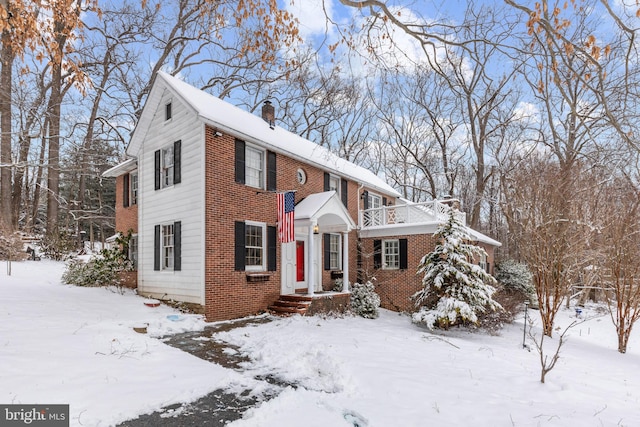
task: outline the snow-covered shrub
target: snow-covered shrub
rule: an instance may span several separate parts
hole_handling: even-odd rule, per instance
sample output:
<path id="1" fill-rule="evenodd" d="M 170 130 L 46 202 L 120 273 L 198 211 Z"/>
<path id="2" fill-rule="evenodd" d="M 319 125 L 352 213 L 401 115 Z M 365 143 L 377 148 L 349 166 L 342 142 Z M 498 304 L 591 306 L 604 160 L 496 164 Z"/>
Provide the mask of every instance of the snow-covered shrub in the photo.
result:
<path id="1" fill-rule="evenodd" d="M 411 297 L 419 309 L 413 316 L 414 322 L 423 323 L 430 328 L 440 327 L 446 329 L 452 325 L 469 323 L 478 324 L 478 315 L 490 311 L 502 310 L 501 305 L 492 299 L 495 289 L 496 280 L 479 266 L 470 261 L 487 254 L 483 249 L 470 243 L 471 239 L 465 228 L 456 215 L 455 211 L 451 210 L 447 221 L 438 228 L 434 234 L 437 244 L 434 251 L 424 256 L 419 265 L 418 274 L 423 274 L 423 288 Z"/>
<path id="2" fill-rule="evenodd" d="M 365 318 L 377 318 L 379 313 L 378 309 L 380 305 L 380 298 L 375 291 L 375 286 L 370 281 L 363 284 L 358 283 L 352 284 L 351 297 L 351 310 L 356 314 Z"/>
<path id="3" fill-rule="evenodd" d="M 535 288 L 532 281 L 533 276 L 526 264 L 520 263 L 513 260 L 506 260 L 496 265 L 496 279 L 502 286 L 505 292 L 516 293 L 531 299 L 535 296 Z"/>
<path id="4" fill-rule="evenodd" d="M 99 263 L 93 258 L 85 262 L 83 259 L 73 259 L 68 262 L 66 269 L 62 276 L 63 283 L 89 287 L 105 286 L 117 284 L 117 274 L 112 270 L 106 267 L 106 263 Z"/>
<path id="5" fill-rule="evenodd" d="M 127 257 L 125 248 L 128 247 L 128 237 L 119 236 L 116 240 L 116 246 L 111 249 L 103 249 L 97 256 L 93 256 L 86 262 L 79 259 L 74 259 L 69 262 L 65 271 L 62 276 L 62 281 L 67 284 L 71 284 L 79 286 L 95 287 L 100 286 L 120 286 L 121 280 L 120 273 L 124 271 L 132 271 L 133 267 L 131 262 Z"/>

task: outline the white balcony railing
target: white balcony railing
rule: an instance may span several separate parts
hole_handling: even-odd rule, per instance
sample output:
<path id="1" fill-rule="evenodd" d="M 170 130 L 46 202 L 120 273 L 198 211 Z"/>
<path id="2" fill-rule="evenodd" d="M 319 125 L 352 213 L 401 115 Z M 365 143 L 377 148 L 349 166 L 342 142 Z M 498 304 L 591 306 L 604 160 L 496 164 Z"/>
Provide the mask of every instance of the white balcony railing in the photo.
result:
<path id="1" fill-rule="evenodd" d="M 451 207 L 437 200 L 421 203 L 413 203 L 390 206 L 384 206 L 360 211 L 360 215 L 359 222 L 362 228 L 395 224 L 413 224 L 439 222 L 445 221 L 448 217 Z M 466 214 L 457 210 L 456 215 L 463 224 L 466 224 Z"/>

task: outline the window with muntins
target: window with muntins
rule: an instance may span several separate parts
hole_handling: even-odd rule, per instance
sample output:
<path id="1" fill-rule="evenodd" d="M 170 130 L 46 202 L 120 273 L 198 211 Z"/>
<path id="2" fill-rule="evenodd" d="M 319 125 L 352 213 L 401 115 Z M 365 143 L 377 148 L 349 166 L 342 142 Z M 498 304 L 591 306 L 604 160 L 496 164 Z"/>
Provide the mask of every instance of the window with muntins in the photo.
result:
<path id="1" fill-rule="evenodd" d="M 134 270 L 137 270 L 138 262 L 138 236 L 136 235 L 132 235 L 129 241 L 128 252 L 128 258 L 131 262 Z"/>
<path id="2" fill-rule="evenodd" d="M 138 173 L 133 171 L 130 175 L 130 201 L 131 205 L 136 205 L 137 203 L 138 191 Z"/>
<path id="3" fill-rule="evenodd" d="M 330 176 L 329 179 L 329 191 L 336 191 L 337 194 L 340 195 L 340 178 L 336 176 Z"/>
<path id="4" fill-rule="evenodd" d="M 400 269 L 400 249 L 399 240 L 385 240 L 382 242 L 383 260 L 383 269 Z"/>
<path id="5" fill-rule="evenodd" d="M 265 233 L 266 228 L 264 224 L 247 222 L 245 226 L 245 269 L 248 271 L 265 271 L 265 256 L 266 250 L 265 246 L 266 242 Z"/>
<path id="6" fill-rule="evenodd" d="M 369 211 L 368 215 L 369 223 L 368 225 L 372 226 L 381 225 L 382 223 L 382 211 L 378 208 L 381 208 L 382 204 L 382 199 L 379 195 L 369 192 L 367 198 L 368 196 L 368 209 L 377 209 L 379 210 Z"/>
<path id="7" fill-rule="evenodd" d="M 168 225 L 162 225 L 162 270 L 174 270 L 174 227 L 173 223 Z"/>
<path id="8" fill-rule="evenodd" d="M 245 159 L 245 167 L 246 165 L 245 173 L 246 185 L 258 188 L 264 188 L 264 152 L 252 147 L 246 146 Z"/>
<path id="9" fill-rule="evenodd" d="M 484 270 L 488 272 L 489 270 L 488 266 L 487 257 L 486 253 L 483 253 L 480 255 L 480 259 L 478 265 Z"/>
<path id="10" fill-rule="evenodd" d="M 162 162 L 161 169 L 161 177 L 162 187 L 168 187 L 174 185 L 174 146 L 172 145 L 162 150 L 161 157 Z"/>
<path id="11" fill-rule="evenodd" d="M 330 234 L 329 241 L 330 270 L 341 270 L 341 236 L 338 234 Z"/>

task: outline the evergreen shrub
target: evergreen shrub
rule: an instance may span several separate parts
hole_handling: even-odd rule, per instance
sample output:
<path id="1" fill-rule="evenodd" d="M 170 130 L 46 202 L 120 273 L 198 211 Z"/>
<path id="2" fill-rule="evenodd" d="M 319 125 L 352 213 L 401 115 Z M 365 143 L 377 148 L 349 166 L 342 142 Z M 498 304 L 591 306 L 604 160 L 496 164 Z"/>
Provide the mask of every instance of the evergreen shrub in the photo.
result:
<path id="1" fill-rule="evenodd" d="M 353 284 L 351 292 L 351 308 L 352 312 L 362 317 L 371 319 L 376 318 L 379 316 L 380 298 L 375 291 L 375 286 L 370 281 L 363 284 L 357 283 Z"/>

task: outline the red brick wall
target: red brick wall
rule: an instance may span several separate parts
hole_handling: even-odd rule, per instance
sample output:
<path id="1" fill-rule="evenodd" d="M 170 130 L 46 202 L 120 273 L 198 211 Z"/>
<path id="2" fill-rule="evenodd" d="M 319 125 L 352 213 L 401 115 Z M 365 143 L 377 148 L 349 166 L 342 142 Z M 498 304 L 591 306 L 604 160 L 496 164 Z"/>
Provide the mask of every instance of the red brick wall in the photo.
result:
<path id="1" fill-rule="evenodd" d="M 410 235 L 387 238 L 390 239 L 407 238 L 407 260 L 408 268 L 404 270 L 373 269 L 373 240 L 382 240 L 386 238 L 372 238 L 362 239 L 361 244 L 363 251 L 363 260 L 362 267 L 365 278 L 375 277 L 376 291 L 380 297 L 382 307 L 390 310 L 411 312 L 416 309 L 410 298 L 413 294 L 422 288 L 422 275 L 417 275 L 418 266 L 423 256 L 433 251 L 436 243 L 432 233 L 422 235 Z M 486 250 L 488 255 L 487 259 L 490 264 L 491 271 L 493 273 L 494 247 L 483 244 L 478 244 Z"/>
<path id="2" fill-rule="evenodd" d="M 381 307 L 396 311 L 413 311 L 413 304 L 409 298 L 422 287 L 420 276 L 416 275 L 417 267 L 423 256 L 434 249 L 435 241 L 432 234 L 415 235 L 395 236 L 387 239 L 407 239 L 407 262 L 408 268 L 404 270 L 373 269 L 373 240 L 385 240 L 385 238 L 372 238 L 362 239 L 363 258 L 362 267 L 365 278 L 375 277 L 376 291 L 381 298 Z"/>
<path id="3" fill-rule="evenodd" d="M 206 153 L 205 182 L 205 233 L 205 308 L 207 320 L 212 321 L 242 317 L 263 311 L 279 297 L 281 285 L 280 265 L 281 255 L 281 245 L 277 244 L 277 272 L 268 272 L 270 280 L 262 282 L 247 282 L 247 272 L 234 270 L 234 221 L 254 221 L 266 223 L 268 227 L 277 225 L 276 194 L 260 192 L 255 188 L 235 183 L 235 138 L 229 135 L 215 136 L 215 130 L 207 126 L 205 133 Z M 296 203 L 311 194 L 324 191 L 324 171 L 283 155 L 277 153 L 277 190 L 296 190 Z M 359 195 L 357 182 L 349 182 L 347 191 L 348 197 L 348 210 L 353 220 L 357 223 Z M 349 234 L 350 255 L 350 281 L 356 281 L 356 230 Z M 329 289 L 334 285 L 329 272 L 322 270 L 323 289 Z M 306 172 L 307 179 L 305 184 L 298 184 L 295 173 L 299 167 Z"/>
<path id="4" fill-rule="evenodd" d="M 125 234 L 131 229 L 134 234 L 137 233 L 138 227 L 138 208 L 136 204 L 125 208 L 123 205 L 123 185 L 124 175 L 121 175 L 116 178 L 116 193 L 115 216 L 116 231 Z"/>
<path id="5" fill-rule="evenodd" d="M 123 188 L 124 174 L 116 177 L 116 194 L 115 217 L 116 232 L 120 232 L 125 236 L 131 229 L 133 234 L 136 234 L 138 230 L 138 208 L 137 204 L 125 208 L 123 205 L 124 192 Z M 121 274 L 121 278 L 123 281 L 123 285 L 130 288 L 137 288 L 137 272 L 126 272 Z"/>

